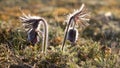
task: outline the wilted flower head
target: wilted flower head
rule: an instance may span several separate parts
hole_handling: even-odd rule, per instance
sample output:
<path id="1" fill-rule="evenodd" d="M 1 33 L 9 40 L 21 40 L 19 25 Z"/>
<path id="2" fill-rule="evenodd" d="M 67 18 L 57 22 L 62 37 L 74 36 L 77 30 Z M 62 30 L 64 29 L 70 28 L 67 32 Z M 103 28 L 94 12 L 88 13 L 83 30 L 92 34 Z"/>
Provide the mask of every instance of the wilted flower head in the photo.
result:
<path id="1" fill-rule="evenodd" d="M 67 39 L 68 40 L 73 43 L 78 39 L 78 30 L 75 28 L 69 28 L 68 32 Z"/>

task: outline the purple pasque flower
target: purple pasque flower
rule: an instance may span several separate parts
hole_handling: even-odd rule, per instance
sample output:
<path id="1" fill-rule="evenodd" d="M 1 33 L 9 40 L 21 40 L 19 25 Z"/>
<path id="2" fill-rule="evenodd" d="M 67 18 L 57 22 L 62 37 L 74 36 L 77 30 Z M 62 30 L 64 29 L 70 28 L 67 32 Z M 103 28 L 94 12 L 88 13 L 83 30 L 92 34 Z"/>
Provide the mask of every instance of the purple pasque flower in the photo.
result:
<path id="1" fill-rule="evenodd" d="M 48 37 L 48 25 L 45 19 L 38 16 L 25 15 L 23 12 L 23 16 L 20 17 L 20 19 L 24 25 L 26 29 L 27 28 L 28 29 L 27 32 L 28 38 L 27 38 L 29 42 L 33 43 L 31 44 L 37 44 L 35 43 L 39 42 L 39 37 L 42 36 L 42 52 L 46 53 L 47 49 Z M 43 29 L 41 31 L 41 24 L 42 26 Z"/>
<path id="2" fill-rule="evenodd" d="M 28 36 L 27 40 L 31 43 L 34 44 L 35 44 L 40 41 L 40 39 L 38 35 L 38 31 L 37 33 L 34 29 L 30 29 L 27 34 Z"/>
<path id="3" fill-rule="evenodd" d="M 62 49 L 63 51 L 66 40 L 69 40 L 71 42 L 75 42 L 77 39 L 77 34 L 78 34 L 77 30 L 71 29 L 70 30 L 71 25 L 73 25 L 72 28 L 75 28 L 77 26 L 83 27 L 88 26 L 88 25 L 87 21 L 88 23 L 90 17 L 89 15 L 89 12 L 88 12 L 86 7 L 85 4 L 82 4 L 79 10 L 75 10 L 72 14 L 68 15 L 67 24 L 65 32 L 64 39 L 62 45 Z"/>
<path id="4" fill-rule="evenodd" d="M 75 43 L 77 41 L 78 37 L 78 30 L 75 28 L 69 28 L 67 36 L 67 40 L 68 40 L 73 43 Z"/>
<path id="5" fill-rule="evenodd" d="M 42 24 L 38 21 L 40 21 L 41 17 L 28 15 L 28 16 L 24 14 L 21 18 L 20 16 L 21 22 L 22 20 L 24 27 L 25 25 L 25 29 L 29 29 L 27 31 L 27 36 L 28 38 L 27 39 L 30 43 L 35 44 L 39 42 L 39 38 L 38 34 L 39 34 L 37 30 L 39 27 L 40 29 L 40 24 Z"/>

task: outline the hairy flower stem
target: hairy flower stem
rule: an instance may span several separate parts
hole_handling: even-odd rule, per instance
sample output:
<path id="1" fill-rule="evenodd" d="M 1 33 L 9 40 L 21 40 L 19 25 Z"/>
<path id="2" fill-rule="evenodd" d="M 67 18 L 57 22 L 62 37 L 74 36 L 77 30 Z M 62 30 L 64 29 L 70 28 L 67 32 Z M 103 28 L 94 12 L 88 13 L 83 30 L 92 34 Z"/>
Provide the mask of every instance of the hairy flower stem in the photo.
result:
<path id="1" fill-rule="evenodd" d="M 73 18 L 74 17 L 71 17 L 66 27 L 66 29 L 63 42 L 62 45 L 62 52 L 64 50 L 64 46 L 66 41 L 67 36 L 69 27 L 70 27 L 71 22 Z"/>
<path id="2" fill-rule="evenodd" d="M 43 27 L 44 25 L 43 30 L 44 30 L 43 37 L 42 50 L 42 52 L 46 54 L 47 48 L 48 44 L 47 46 L 48 40 L 48 25 L 46 21 L 47 20 L 41 19 L 39 20 L 43 22 Z"/>

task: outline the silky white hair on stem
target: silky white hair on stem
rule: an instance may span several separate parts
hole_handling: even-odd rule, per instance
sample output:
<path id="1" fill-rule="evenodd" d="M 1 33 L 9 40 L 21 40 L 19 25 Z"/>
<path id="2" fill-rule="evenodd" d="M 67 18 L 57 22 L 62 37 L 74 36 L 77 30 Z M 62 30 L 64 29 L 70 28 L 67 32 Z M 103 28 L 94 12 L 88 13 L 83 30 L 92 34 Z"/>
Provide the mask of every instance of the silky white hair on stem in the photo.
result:
<path id="1" fill-rule="evenodd" d="M 77 25 L 84 26 L 88 26 L 88 23 L 87 23 L 89 20 L 89 16 L 90 18 L 89 13 L 90 12 L 88 12 L 86 7 L 85 4 L 82 4 L 79 10 L 74 10 L 74 12 L 73 13 L 68 15 L 67 24 L 65 31 L 65 33 L 62 45 L 62 51 L 64 49 L 65 43 L 68 36 L 67 36 L 70 30 L 71 25 L 73 28 L 73 30 L 70 31 L 74 32 L 75 25 L 76 26 Z M 75 30 L 75 32 L 76 32 L 76 31 Z M 73 34 L 74 34 L 74 33 L 73 32 Z"/>
<path id="2" fill-rule="evenodd" d="M 33 16 L 29 15 L 31 14 L 27 15 L 22 11 L 21 11 L 23 15 L 20 17 L 21 22 L 25 25 L 24 26 L 29 28 L 29 30 L 27 32 L 28 37 L 28 41 L 32 43 L 33 45 L 37 43 L 38 41 L 39 43 L 39 37 L 42 36 L 42 42 L 43 40 L 42 45 L 42 52 L 45 53 L 46 53 L 47 49 L 47 44 L 48 46 L 47 42 L 48 44 L 48 26 L 47 22 L 44 18 L 37 16 Z M 43 31 L 40 30 L 41 26 L 42 24 L 43 26 Z"/>

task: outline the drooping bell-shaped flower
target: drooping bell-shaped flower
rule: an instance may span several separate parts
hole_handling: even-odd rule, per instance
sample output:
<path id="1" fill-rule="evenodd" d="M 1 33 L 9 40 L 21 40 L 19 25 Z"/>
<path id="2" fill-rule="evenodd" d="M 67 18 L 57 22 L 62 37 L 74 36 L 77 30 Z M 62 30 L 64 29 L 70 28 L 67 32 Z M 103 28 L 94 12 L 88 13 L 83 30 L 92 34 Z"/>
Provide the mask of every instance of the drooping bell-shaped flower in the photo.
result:
<path id="1" fill-rule="evenodd" d="M 30 43 L 35 44 L 39 42 L 39 38 L 37 29 L 41 27 L 38 25 L 42 24 L 39 22 L 41 18 L 37 16 L 33 16 L 27 15 L 29 16 L 26 15 L 24 15 L 21 17 L 20 18 L 24 25 L 27 30 L 28 28 L 27 32 L 27 36 L 28 38 L 27 39 Z"/>
<path id="2" fill-rule="evenodd" d="M 70 26 L 73 25 L 75 26 L 73 27 L 77 26 L 84 27 L 90 25 L 86 22 L 88 22 L 90 17 L 89 14 L 89 12 L 88 12 L 86 7 L 85 4 L 82 4 L 79 10 L 75 10 L 72 14 L 68 15 L 67 24 L 65 33 L 62 45 L 62 49 L 63 51 L 66 40 L 70 40 L 71 42 L 75 42 L 77 38 L 77 35 L 78 33 L 76 29 L 70 29 Z"/>
<path id="3" fill-rule="evenodd" d="M 28 32 L 28 36 L 27 40 L 31 43 L 34 44 L 38 42 L 39 42 L 39 38 L 38 34 L 34 29 L 30 29 Z"/>
<path id="4" fill-rule="evenodd" d="M 45 19 L 41 17 L 37 16 L 35 16 L 27 15 L 23 13 L 23 16 L 20 17 L 21 22 L 22 22 L 27 29 L 27 36 L 28 36 L 27 40 L 34 45 L 35 44 L 39 42 L 39 39 L 41 35 L 42 37 L 42 52 L 46 53 L 47 49 L 48 35 L 48 25 Z M 41 30 L 41 24 L 43 27 L 42 26 L 43 30 Z"/>
<path id="5" fill-rule="evenodd" d="M 78 30 L 75 28 L 70 28 L 68 31 L 67 40 L 68 40 L 73 43 L 77 41 L 76 40 L 78 39 Z"/>

